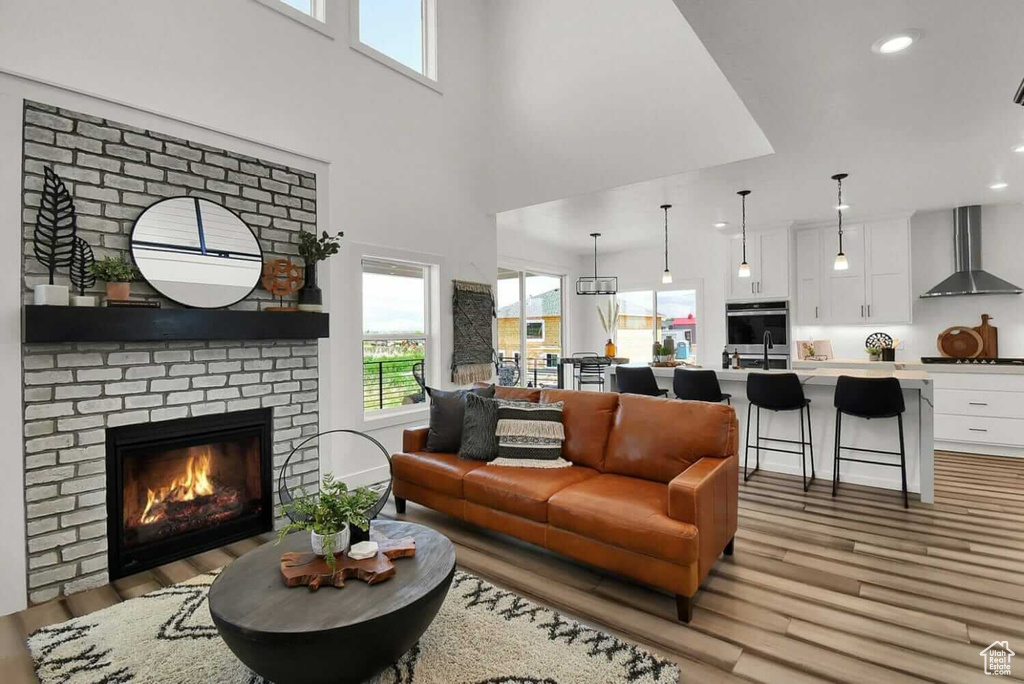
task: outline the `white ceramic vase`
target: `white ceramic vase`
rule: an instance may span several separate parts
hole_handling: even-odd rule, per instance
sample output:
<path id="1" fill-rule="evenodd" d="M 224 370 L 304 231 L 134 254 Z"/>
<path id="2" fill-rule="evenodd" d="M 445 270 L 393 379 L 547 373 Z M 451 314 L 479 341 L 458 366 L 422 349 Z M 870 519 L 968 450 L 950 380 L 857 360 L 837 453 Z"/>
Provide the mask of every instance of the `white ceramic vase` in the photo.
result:
<path id="1" fill-rule="evenodd" d="M 311 544 L 313 553 L 319 556 L 325 556 L 324 543 L 328 537 L 334 538 L 334 545 L 333 552 L 336 554 L 344 553 L 349 547 L 351 535 L 350 527 L 346 524 L 342 530 L 332 535 L 321 535 L 311 530 Z"/>
<path id="2" fill-rule="evenodd" d="M 70 298 L 70 306 L 77 307 L 97 307 L 97 297 L 90 295 L 72 295 Z"/>
<path id="3" fill-rule="evenodd" d="M 69 302 L 69 288 L 65 285 L 39 284 L 33 288 L 34 300 L 34 305 L 68 306 Z"/>

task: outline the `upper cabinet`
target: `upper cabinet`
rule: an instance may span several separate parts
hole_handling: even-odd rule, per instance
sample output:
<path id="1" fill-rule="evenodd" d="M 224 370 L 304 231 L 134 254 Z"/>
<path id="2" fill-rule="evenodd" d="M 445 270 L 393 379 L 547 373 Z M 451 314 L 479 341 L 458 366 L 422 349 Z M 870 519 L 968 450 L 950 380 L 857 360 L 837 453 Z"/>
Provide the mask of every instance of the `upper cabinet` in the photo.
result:
<path id="1" fill-rule="evenodd" d="M 844 225 L 843 246 L 849 265 L 847 270 L 837 271 L 832 268 L 838 247 L 838 238 L 834 227 L 801 230 L 796 233 L 796 323 L 804 325 L 827 324 L 898 324 L 911 322 L 912 300 L 910 270 L 910 223 L 908 217 Z"/>
<path id="2" fill-rule="evenodd" d="M 743 247 L 741 238 L 730 239 L 729 262 L 729 284 L 728 299 L 733 300 L 774 299 L 785 299 L 789 297 L 789 234 L 787 230 L 759 233 L 747 232 L 746 258 L 752 274 L 747 278 L 741 278 L 736 274 L 743 259 Z"/>

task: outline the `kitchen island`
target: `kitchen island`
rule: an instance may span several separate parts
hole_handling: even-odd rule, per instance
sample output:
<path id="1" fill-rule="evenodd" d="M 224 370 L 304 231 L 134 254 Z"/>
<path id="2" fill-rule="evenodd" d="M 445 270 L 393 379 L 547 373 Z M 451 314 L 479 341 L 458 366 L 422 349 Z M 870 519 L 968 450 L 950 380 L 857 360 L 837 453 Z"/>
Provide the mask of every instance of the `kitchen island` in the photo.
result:
<path id="1" fill-rule="evenodd" d="M 833 400 L 838 377 L 842 375 L 861 377 L 894 377 L 900 381 L 906 406 L 904 421 L 908 491 L 920 494 L 921 502 L 934 502 L 934 386 L 929 373 L 912 370 L 822 368 L 767 372 L 773 373 L 794 372 L 799 377 L 806 397 L 811 400 L 811 440 L 816 479 L 829 485 L 832 479 L 836 415 Z M 894 419 L 867 420 L 845 416 L 843 424 L 843 445 L 898 452 L 897 424 Z M 901 490 L 900 469 L 844 461 L 841 472 L 841 482 L 895 490 Z M 755 370 L 714 369 L 723 392 L 731 394 L 740 425 L 740 455 L 741 472 L 745 453 L 748 403 L 746 397 L 746 377 Z M 799 439 L 799 412 L 776 412 L 761 410 L 761 436 L 781 439 Z M 800 455 L 761 451 L 760 469 L 796 475 L 801 475 Z M 652 369 L 660 387 L 671 391 L 674 368 L 657 367 Z M 611 366 L 606 373 L 606 388 L 616 392 L 616 366 Z M 881 456 L 879 460 L 891 460 L 897 464 L 899 456 Z M 751 448 L 750 469 L 754 468 L 754 454 Z M 857 454 L 844 452 L 844 456 Z"/>

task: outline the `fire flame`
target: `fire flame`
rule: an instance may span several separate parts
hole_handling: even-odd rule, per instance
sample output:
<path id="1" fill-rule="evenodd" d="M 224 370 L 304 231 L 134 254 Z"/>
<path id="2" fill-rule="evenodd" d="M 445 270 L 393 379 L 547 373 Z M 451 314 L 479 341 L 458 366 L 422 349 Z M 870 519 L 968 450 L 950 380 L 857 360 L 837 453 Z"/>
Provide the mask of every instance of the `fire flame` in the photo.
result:
<path id="1" fill-rule="evenodd" d="M 172 501 L 191 501 L 200 496 L 208 496 L 214 494 L 215 489 L 210 476 L 212 456 L 209 446 L 191 450 L 184 474 L 171 481 L 169 485 L 157 488 L 157 490 L 147 489 L 147 504 L 140 518 L 140 524 L 155 523 L 165 517 L 162 503 Z"/>

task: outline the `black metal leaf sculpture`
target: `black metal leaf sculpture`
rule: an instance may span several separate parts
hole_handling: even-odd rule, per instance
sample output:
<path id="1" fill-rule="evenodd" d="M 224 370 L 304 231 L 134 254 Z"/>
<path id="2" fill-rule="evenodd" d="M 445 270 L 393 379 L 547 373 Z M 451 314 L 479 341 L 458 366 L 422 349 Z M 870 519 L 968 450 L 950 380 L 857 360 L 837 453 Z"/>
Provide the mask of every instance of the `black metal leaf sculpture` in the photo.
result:
<path id="1" fill-rule="evenodd" d="M 76 235 L 77 225 L 73 200 L 63 181 L 50 167 L 44 167 L 45 179 L 33 239 L 34 254 L 37 260 L 48 269 L 50 285 L 54 284 L 54 276 L 58 269 L 70 265 Z"/>
<path id="2" fill-rule="evenodd" d="M 86 289 L 94 286 L 97 279 L 90 269 L 95 262 L 95 257 L 90 245 L 81 237 L 76 236 L 74 240 L 69 272 L 71 282 L 81 296 L 85 296 Z"/>

